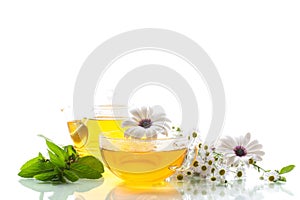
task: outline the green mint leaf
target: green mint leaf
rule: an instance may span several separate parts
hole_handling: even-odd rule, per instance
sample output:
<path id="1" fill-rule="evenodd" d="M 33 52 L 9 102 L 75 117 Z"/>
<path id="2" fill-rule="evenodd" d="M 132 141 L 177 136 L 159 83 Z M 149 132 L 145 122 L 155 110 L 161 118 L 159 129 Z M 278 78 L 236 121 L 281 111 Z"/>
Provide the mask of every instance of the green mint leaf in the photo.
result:
<path id="1" fill-rule="evenodd" d="M 72 145 L 68 145 L 63 147 L 60 147 L 44 136 L 40 136 L 45 139 L 47 144 L 48 148 L 49 159 L 46 159 L 41 153 L 36 157 L 29 160 L 21 166 L 20 171 L 18 175 L 25 178 L 34 178 L 41 181 L 47 181 L 55 184 L 66 183 L 67 179 L 72 182 L 76 181 L 80 178 L 96 179 L 101 178 L 104 171 L 103 164 L 96 158 L 92 156 L 88 156 L 80 158 L 78 154 Z"/>
<path id="2" fill-rule="evenodd" d="M 43 157 L 42 153 L 39 152 L 38 156 L 40 159 L 41 160 L 46 160 L 44 156 Z"/>
<path id="3" fill-rule="evenodd" d="M 54 171 L 49 171 L 51 172 L 47 172 L 39 174 L 34 176 L 35 179 L 42 181 L 51 181 L 55 178 L 58 177 L 58 173 Z"/>
<path id="4" fill-rule="evenodd" d="M 79 158 L 77 162 L 75 162 L 81 165 L 85 165 L 101 173 L 105 172 L 104 171 L 104 168 L 102 163 L 96 158 L 92 156 L 86 156 Z"/>
<path id="5" fill-rule="evenodd" d="M 77 181 L 79 178 L 75 173 L 69 170 L 64 170 L 63 174 L 64 176 L 65 177 L 69 180 L 73 182 Z"/>
<path id="6" fill-rule="evenodd" d="M 284 167 L 280 170 L 279 174 L 283 174 L 287 173 L 291 171 L 295 168 L 295 165 L 289 165 L 285 167 Z"/>
<path id="7" fill-rule="evenodd" d="M 65 178 L 60 174 L 59 175 L 51 180 L 51 183 L 56 184 L 66 183 L 67 182 Z"/>
<path id="8" fill-rule="evenodd" d="M 64 160 L 62 160 L 57 156 L 49 150 L 48 149 L 49 158 L 50 156 L 50 161 L 56 166 L 61 168 L 65 168 L 66 166 L 66 164 Z"/>
<path id="9" fill-rule="evenodd" d="M 39 160 L 38 162 L 35 162 L 30 165 L 26 166 L 26 168 L 24 168 L 17 174 L 21 177 L 26 178 L 32 178 L 36 175 L 47 172 L 52 171 L 53 171 L 54 167 L 54 166 L 51 162 L 47 161 L 43 161 Z"/>
<path id="10" fill-rule="evenodd" d="M 58 174 L 62 174 L 63 170 L 64 169 L 58 168 L 60 167 L 55 166 L 54 171 L 58 173 Z"/>
<path id="11" fill-rule="evenodd" d="M 103 164 L 96 158 L 92 156 L 84 156 L 86 157 L 79 158 L 77 161 L 77 162 L 71 164 L 70 166 L 70 170 L 77 174 L 77 175 L 80 178 L 97 179 L 102 177 L 102 173 L 104 172 Z"/>
<path id="12" fill-rule="evenodd" d="M 70 170 L 73 172 L 80 178 L 97 179 L 102 177 L 103 167 L 102 163 L 100 161 L 92 156 L 85 156 L 87 157 L 79 158 L 77 162 L 71 164 L 70 166 Z M 100 162 L 101 164 L 97 163 Z M 97 168 L 98 166 L 99 168 L 99 169 Z M 94 160 L 96 159 L 96 161 Z"/>
<path id="13" fill-rule="evenodd" d="M 102 174 L 100 172 L 85 165 L 82 165 L 75 163 L 71 165 L 70 170 L 76 174 L 79 178 L 96 179 L 101 178 L 102 176 Z"/>
<path id="14" fill-rule="evenodd" d="M 54 143 L 49 140 L 50 139 L 45 138 L 47 146 L 48 146 L 48 148 L 62 160 L 63 160 L 63 161 L 68 159 L 68 156 L 66 152 L 60 147 Z"/>
<path id="15" fill-rule="evenodd" d="M 40 152 L 38 156 L 27 161 L 26 163 L 21 166 L 20 170 L 22 170 L 30 166 L 31 165 L 40 161 L 45 161 L 45 159 L 42 155 Z"/>
<path id="16" fill-rule="evenodd" d="M 63 148 L 65 152 L 66 152 L 68 156 L 68 160 L 72 159 L 74 160 L 80 156 L 78 154 L 72 145 L 66 145 L 68 146 L 64 146 Z"/>

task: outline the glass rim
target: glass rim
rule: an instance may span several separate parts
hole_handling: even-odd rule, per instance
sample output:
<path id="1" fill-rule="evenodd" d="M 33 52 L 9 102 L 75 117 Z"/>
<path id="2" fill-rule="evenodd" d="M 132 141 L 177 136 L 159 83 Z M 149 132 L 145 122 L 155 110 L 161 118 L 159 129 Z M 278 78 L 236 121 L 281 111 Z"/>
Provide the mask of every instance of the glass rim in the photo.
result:
<path id="1" fill-rule="evenodd" d="M 146 139 L 136 138 L 115 138 L 103 135 L 101 135 L 100 134 L 99 139 L 101 138 L 109 140 L 124 141 L 124 140 L 128 141 L 132 140 L 133 141 L 151 142 L 152 141 L 165 141 L 174 140 L 183 139 L 188 140 L 188 137 L 182 136 L 175 137 L 163 138 L 151 138 L 147 139 L 146 137 Z"/>
<path id="2" fill-rule="evenodd" d="M 108 105 L 94 105 L 94 110 L 93 108 L 94 114 L 95 115 L 91 118 L 97 119 L 98 118 L 103 118 L 101 119 L 108 118 L 108 119 L 115 118 L 120 119 L 124 120 L 124 119 L 128 118 L 128 106 L 119 104 L 114 104 L 116 105 L 110 104 L 106 104 Z"/>
<path id="3" fill-rule="evenodd" d="M 124 109 L 129 107 L 127 105 L 119 104 L 102 104 L 104 105 L 100 104 L 96 104 L 95 106 L 94 104 L 94 109 L 104 108 L 105 109 L 123 108 Z"/>

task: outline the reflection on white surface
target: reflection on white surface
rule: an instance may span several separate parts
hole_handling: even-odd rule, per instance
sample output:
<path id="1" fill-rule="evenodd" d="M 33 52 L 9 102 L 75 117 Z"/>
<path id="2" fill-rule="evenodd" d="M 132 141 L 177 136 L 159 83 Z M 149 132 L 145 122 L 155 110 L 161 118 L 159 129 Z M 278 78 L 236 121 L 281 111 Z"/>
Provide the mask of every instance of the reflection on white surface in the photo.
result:
<path id="1" fill-rule="evenodd" d="M 222 185 L 214 184 L 210 182 L 196 180 L 186 184 L 187 183 L 176 184 L 178 189 L 182 195 L 182 199 L 188 200 L 192 199 L 203 200 L 207 199 L 212 200 L 218 199 L 239 200 L 243 200 L 254 199 L 256 200 L 265 199 L 279 192 L 286 197 L 291 196 L 292 198 L 293 194 L 292 193 L 284 189 L 284 185 L 279 183 L 273 184 L 269 184 L 262 181 L 258 181 L 259 185 L 255 185 L 255 183 L 250 183 L 245 180 L 237 180 L 227 184 L 228 185 Z"/>
<path id="2" fill-rule="evenodd" d="M 81 200 L 157 200 L 161 199 L 166 200 L 213 200 L 217 199 L 226 200 L 246 200 L 253 199 L 257 200 L 264 199 L 297 199 L 292 192 L 287 189 L 288 188 L 286 184 L 269 184 L 259 180 L 252 182 L 244 180 L 236 181 L 227 184 L 227 186 L 214 184 L 205 181 L 195 180 L 190 182 L 178 183 L 172 182 L 158 185 L 146 186 L 130 186 L 122 183 L 119 179 L 109 178 L 97 180 L 81 180 L 75 183 L 59 185 L 54 185 L 43 183 L 30 179 L 22 179 L 19 181 L 22 185 L 39 193 L 39 199 L 64 200 L 70 199 Z"/>
<path id="3" fill-rule="evenodd" d="M 52 184 L 39 182 L 32 179 L 21 179 L 19 182 L 24 186 L 33 190 L 40 193 L 40 195 L 39 199 L 42 200 L 44 199 L 44 195 L 47 193 L 51 193 L 51 197 L 50 195 L 48 199 L 55 200 L 64 200 L 68 199 L 68 197 L 72 195 L 76 192 L 86 192 L 94 188 L 98 187 L 103 183 L 103 179 L 97 180 L 81 180 L 75 183 L 60 185 L 54 185 Z"/>
<path id="4" fill-rule="evenodd" d="M 156 185 L 149 187 L 143 186 L 145 187 L 139 186 L 129 186 L 124 184 L 120 184 L 111 190 L 109 194 L 106 196 L 105 200 L 132 200 L 136 199 L 143 200 L 154 200 L 158 199 L 169 200 L 178 200 L 182 199 L 182 197 L 180 193 L 176 188 L 172 186 L 167 184 L 163 185 Z"/>
<path id="5" fill-rule="evenodd" d="M 250 183 L 244 180 L 239 180 L 231 183 L 226 186 L 214 184 L 203 181 L 196 181 L 188 183 L 167 183 L 163 185 L 156 185 L 149 187 L 135 186 L 131 186 L 121 183 L 111 189 L 109 193 L 104 197 L 102 195 L 90 195 L 87 199 L 88 194 L 77 194 L 78 199 L 92 200 L 97 199 L 102 196 L 100 199 L 111 200 L 157 200 L 161 199 L 166 200 L 195 200 L 193 199 L 202 200 L 208 199 L 211 200 L 219 199 L 230 200 L 232 199 L 237 200 L 246 200 L 253 199 L 257 200 L 274 198 L 279 196 L 282 199 L 294 199 L 292 192 L 285 189 L 285 184 L 269 184 L 261 181 Z M 101 185 L 97 193 L 101 194 Z M 260 185 L 256 185 L 254 184 L 260 183 Z"/>

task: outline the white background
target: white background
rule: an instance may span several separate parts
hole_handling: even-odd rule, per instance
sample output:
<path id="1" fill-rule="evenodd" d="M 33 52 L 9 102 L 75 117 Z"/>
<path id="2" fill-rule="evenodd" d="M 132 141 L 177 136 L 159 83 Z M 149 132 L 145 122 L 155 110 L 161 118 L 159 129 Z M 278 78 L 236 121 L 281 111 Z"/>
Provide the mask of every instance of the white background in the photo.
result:
<path id="1" fill-rule="evenodd" d="M 160 28 L 169 29 L 183 34 L 195 41 L 206 51 L 216 65 L 224 84 L 226 97 L 226 120 L 222 134 L 235 136 L 249 132 L 263 144 L 266 153 L 263 165 L 267 168 L 277 169 L 288 164 L 300 164 L 299 153 L 300 115 L 300 12 L 300 3 L 296 1 L 201 1 L 139 1 L 110 1 L 105 3 L 96 1 L 0 1 L 0 80 L 1 102 L 0 106 L 1 126 L 1 179 L 10 182 L 4 188 L 18 181 L 17 173 L 20 165 L 45 147 L 42 139 L 38 138 L 36 134 L 43 134 L 57 142 L 66 143 L 70 142 L 66 126 L 66 120 L 59 109 L 72 104 L 72 96 L 76 77 L 87 56 L 100 44 L 114 35 L 137 28 Z M 292 174 L 287 175 L 288 181 L 296 183 L 299 172 L 297 168 Z"/>

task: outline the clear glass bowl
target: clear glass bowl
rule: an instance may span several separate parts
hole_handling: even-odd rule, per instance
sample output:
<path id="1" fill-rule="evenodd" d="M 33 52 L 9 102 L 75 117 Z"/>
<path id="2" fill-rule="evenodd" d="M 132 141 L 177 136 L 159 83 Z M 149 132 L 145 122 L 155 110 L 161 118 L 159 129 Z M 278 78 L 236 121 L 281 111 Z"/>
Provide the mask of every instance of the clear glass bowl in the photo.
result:
<path id="1" fill-rule="evenodd" d="M 180 168 L 186 157 L 188 149 L 188 139 L 183 137 L 174 138 L 152 139 L 137 139 L 115 138 L 107 137 L 102 135 L 99 138 L 101 156 L 107 168 L 118 177 L 127 182 L 142 182 L 146 183 L 153 182 L 160 182 L 162 181 L 174 173 L 176 169 Z"/>

